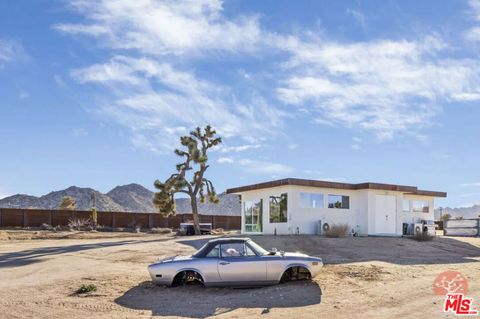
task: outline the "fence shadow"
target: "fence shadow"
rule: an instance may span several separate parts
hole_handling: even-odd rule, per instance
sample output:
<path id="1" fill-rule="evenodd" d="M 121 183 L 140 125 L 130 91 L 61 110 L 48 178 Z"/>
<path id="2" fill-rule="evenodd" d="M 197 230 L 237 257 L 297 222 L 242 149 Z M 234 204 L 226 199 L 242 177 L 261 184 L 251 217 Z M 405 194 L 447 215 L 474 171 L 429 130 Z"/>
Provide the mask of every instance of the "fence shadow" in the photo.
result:
<path id="1" fill-rule="evenodd" d="M 59 255 L 67 253 L 71 253 L 88 250 L 134 244 L 157 242 L 169 240 L 169 237 L 164 239 L 146 240 L 127 240 L 108 242 L 104 242 L 84 244 L 70 245 L 46 247 L 32 249 L 20 251 L 0 254 L 0 268 L 11 267 L 16 267 L 23 266 L 42 261 L 42 258 L 46 257 Z"/>
<path id="2" fill-rule="evenodd" d="M 239 308 L 257 308 L 262 309 L 262 314 L 267 313 L 274 308 L 301 307 L 321 303 L 322 292 L 318 283 L 310 281 L 292 282 L 279 285 L 260 288 L 239 289 L 223 288 L 206 288 L 199 286 L 189 286 L 169 288 L 159 286 L 147 281 L 132 288 L 114 301 L 124 307 L 139 310 L 152 310 L 152 315 L 169 316 L 178 316 L 196 318 L 202 318 L 215 315 L 224 314 Z"/>

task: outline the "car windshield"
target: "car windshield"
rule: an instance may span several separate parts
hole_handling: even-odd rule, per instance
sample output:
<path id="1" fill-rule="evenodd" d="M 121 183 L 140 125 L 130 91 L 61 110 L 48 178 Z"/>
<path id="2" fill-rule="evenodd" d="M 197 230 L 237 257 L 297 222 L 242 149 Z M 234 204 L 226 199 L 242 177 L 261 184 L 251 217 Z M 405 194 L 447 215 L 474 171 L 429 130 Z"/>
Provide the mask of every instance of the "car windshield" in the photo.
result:
<path id="1" fill-rule="evenodd" d="M 256 243 L 251 240 L 249 240 L 248 243 L 251 247 L 252 248 L 256 251 L 258 255 L 268 255 L 269 253 L 269 252 Z"/>

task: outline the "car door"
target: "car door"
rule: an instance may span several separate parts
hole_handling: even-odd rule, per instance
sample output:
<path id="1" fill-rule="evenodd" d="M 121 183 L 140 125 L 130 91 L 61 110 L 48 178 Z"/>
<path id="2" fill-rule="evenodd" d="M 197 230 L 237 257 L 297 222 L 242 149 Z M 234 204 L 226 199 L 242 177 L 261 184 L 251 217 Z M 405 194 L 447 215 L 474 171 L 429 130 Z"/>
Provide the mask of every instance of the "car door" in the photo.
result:
<path id="1" fill-rule="evenodd" d="M 266 280 L 266 262 L 243 242 L 237 243 L 226 243 L 221 245 L 220 254 L 220 258 L 218 261 L 218 271 L 222 282 L 242 283 L 253 282 L 261 282 Z"/>

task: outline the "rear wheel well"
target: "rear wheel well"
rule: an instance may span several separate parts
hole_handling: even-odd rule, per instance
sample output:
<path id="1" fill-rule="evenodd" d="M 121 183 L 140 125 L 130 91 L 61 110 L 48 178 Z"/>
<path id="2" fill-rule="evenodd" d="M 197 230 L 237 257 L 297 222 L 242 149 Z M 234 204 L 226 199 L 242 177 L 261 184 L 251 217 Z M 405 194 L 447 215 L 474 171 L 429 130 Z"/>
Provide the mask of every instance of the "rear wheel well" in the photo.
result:
<path id="1" fill-rule="evenodd" d="M 204 284 L 204 282 L 203 278 L 197 271 L 193 270 L 183 270 L 176 274 L 172 282 L 172 287 L 196 284 Z"/>
<path id="2" fill-rule="evenodd" d="M 288 268 L 284 271 L 284 272 L 281 278 L 280 282 L 284 282 L 302 280 L 308 280 L 312 278 L 311 274 L 308 268 L 307 268 L 303 266 L 293 266 Z"/>

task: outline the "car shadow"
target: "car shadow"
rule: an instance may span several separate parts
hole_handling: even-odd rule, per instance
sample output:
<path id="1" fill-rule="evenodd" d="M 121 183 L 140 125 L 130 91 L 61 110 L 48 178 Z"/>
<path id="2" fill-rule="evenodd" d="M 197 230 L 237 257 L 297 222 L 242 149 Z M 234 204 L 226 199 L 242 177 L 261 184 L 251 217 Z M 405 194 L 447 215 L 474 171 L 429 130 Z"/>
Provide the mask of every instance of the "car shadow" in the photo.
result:
<path id="1" fill-rule="evenodd" d="M 319 284 L 313 281 L 307 281 L 291 282 L 278 285 L 259 288 L 238 289 L 228 288 L 205 288 L 201 286 L 186 286 L 171 288 L 157 286 L 148 280 L 128 290 L 128 291 L 114 301 L 118 304 L 131 309 L 152 311 L 152 315 L 171 316 L 182 316 L 194 318 L 200 318 L 227 313 L 240 308 L 258 308 L 262 314 L 268 313 L 272 308 L 302 307 L 321 303 L 322 292 Z"/>
<path id="2" fill-rule="evenodd" d="M 472 262 L 478 262 L 480 257 L 480 247 L 459 238 L 439 236 L 430 241 L 419 242 L 407 237 L 358 237 L 328 238 L 311 235 L 286 235 L 282 236 L 264 235 L 235 237 L 249 237 L 257 243 L 266 249 L 276 248 L 283 251 L 299 252 L 314 256 L 321 257 L 326 264 L 345 264 L 359 262 L 381 261 L 401 265 L 442 264 L 452 264 Z M 178 243 L 188 245 L 197 249 L 212 238 L 205 239 L 179 240 Z"/>

